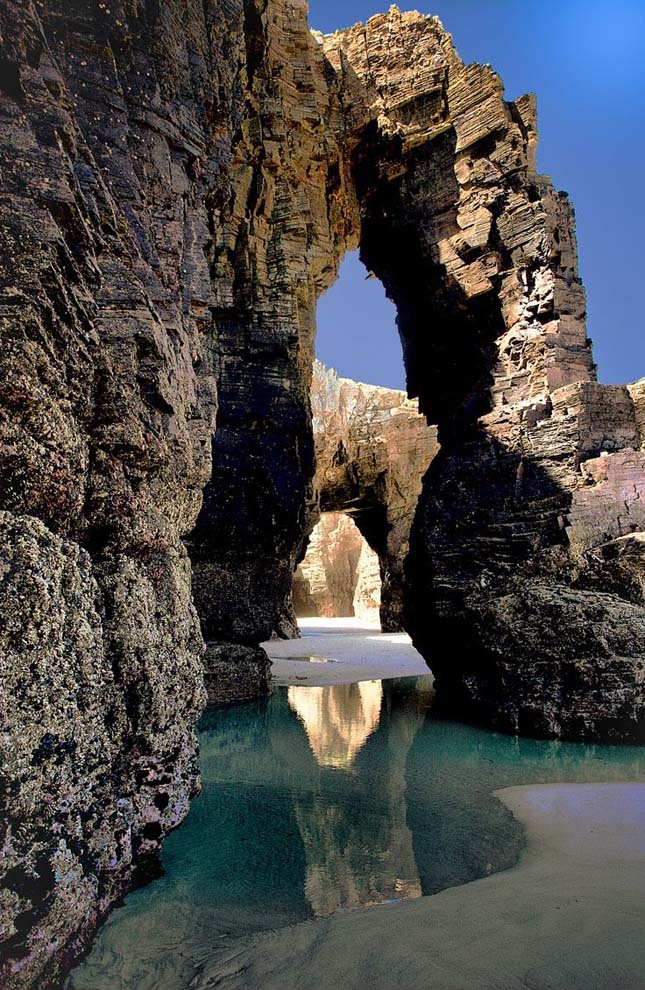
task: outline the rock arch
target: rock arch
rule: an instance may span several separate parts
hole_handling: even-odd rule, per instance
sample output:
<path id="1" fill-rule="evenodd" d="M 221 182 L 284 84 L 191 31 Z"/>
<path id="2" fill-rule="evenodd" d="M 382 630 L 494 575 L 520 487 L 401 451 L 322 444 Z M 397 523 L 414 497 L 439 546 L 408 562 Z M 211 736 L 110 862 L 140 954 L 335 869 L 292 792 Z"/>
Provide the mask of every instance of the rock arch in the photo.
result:
<path id="1" fill-rule="evenodd" d="M 404 564 L 409 548 L 409 534 L 422 486 L 422 479 L 438 449 L 436 432 L 417 411 L 417 403 L 408 399 L 402 391 L 357 382 L 340 376 L 316 361 L 314 365 L 311 399 L 316 468 L 307 529 L 313 528 L 321 513 L 343 512 L 351 516 L 369 545 L 379 558 L 381 574 L 381 626 L 384 631 L 401 631 L 403 627 Z"/>
<path id="2" fill-rule="evenodd" d="M 327 617 L 354 617 L 362 621 L 378 622 L 381 599 L 381 570 L 377 554 L 371 549 L 349 514 L 334 512 L 327 512 L 321 514 L 310 535 L 305 556 L 295 571 L 292 587 L 293 610 L 297 619 Z"/>
<path id="3" fill-rule="evenodd" d="M 620 538 L 629 527 L 642 529 L 643 465 L 633 408 L 626 390 L 598 386 L 585 329 L 585 294 L 578 274 L 573 213 L 567 198 L 535 171 L 536 120 L 534 98 L 505 102 L 501 80 L 489 66 L 463 65 L 437 18 L 391 11 L 330 37 L 308 37 L 298 8 L 264 20 L 253 88 L 271 158 L 247 164 L 241 202 L 226 225 L 244 235 L 227 257 L 249 325 L 235 321 L 238 357 L 221 357 L 232 376 L 231 403 L 220 386 L 220 429 L 215 435 L 215 470 L 192 544 L 196 598 L 207 637 L 248 641 L 266 637 L 288 588 L 312 501 L 313 463 L 308 402 L 316 296 L 330 283 L 343 250 L 358 243 L 365 266 L 377 275 L 396 304 L 409 393 L 437 429 L 441 450 L 426 477 L 413 533 L 408 571 L 407 625 L 438 678 L 439 697 L 456 709 L 514 731 L 572 735 L 638 735 L 642 730 L 638 659 L 644 642 L 642 602 L 598 598 L 585 583 L 603 584 L 593 546 L 571 539 L 579 490 L 594 501 L 582 463 L 604 454 L 632 493 L 624 520 L 607 520 L 605 535 Z M 276 79 L 271 67 L 289 50 L 289 71 L 298 66 L 298 101 L 293 101 L 288 74 Z M 378 511 L 365 504 L 356 515 L 379 543 Z M 565 651 L 560 633 L 549 647 L 540 633 L 545 612 L 554 628 L 567 628 Z M 241 490 L 246 523 L 237 529 L 228 516 Z M 536 602 L 519 621 L 505 608 L 516 600 Z M 589 705 L 566 695 L 571 681 L 580 681 Z M 613 454 L 627 446 L 633 451 L 631 474 Z M 557 588 L 551 610 L 541 589 L 545 581 Z M 590 704 L 591 682 L 603 684 L 598 704 Z M 217 547 L 236 533 L 229 557 Z M 621 666 L 620 689 L 614 690 L 613 662 Z M 617 615 L 622 634 L 606 639 Z M 608 503 L 599 497 L 596 510 L 602 517 Z M 269 93 L 258 81 L 272 77 Z"/>

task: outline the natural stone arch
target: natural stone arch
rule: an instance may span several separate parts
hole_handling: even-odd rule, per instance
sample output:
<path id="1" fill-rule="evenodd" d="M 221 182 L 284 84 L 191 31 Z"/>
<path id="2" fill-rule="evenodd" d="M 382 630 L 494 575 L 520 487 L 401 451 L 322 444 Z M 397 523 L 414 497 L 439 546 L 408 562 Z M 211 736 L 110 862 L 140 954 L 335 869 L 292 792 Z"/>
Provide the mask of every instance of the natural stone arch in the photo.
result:
<path id="1" fill-rule="evenodd" d="M 240 204 L 224 229 L 242 231 L 229 255 L 234 287 L 230 317 L 245 342 L 224 358 L 234 370 L 230 404 L 225 383 L 220 390 L 221 429 L 215 440 L 215 470 L 193 546 L 196 597 L 207 636 L 251 642 L 268 634 L 285 595 L 306 524 L 305 504 L 315 504 L 308 486 L 313 472 L 307 402 L 316 296 L 331 282 L 341 253 L 359 242 L 363 263 L 380 278 L 397 307 L 409 392 L 438 429 L 441 449 L 427 476 L 411 541 L 406 624 L 437 675 L 440 700 L 513 730 L 565 734 L 637 731 L 642 693 L 632 672 L 629 695 L 613 690 L 612 662 L 602 661 L 603 702 L 578 720 L 566 696 L 566 680 L 606 656 L 606 622 L 619 613 L 622 633 L 608 650 L 612 658 L 628 654 L 631 670 L 645 642 L 641 603 L 594 599 L 583 583 L 590 566 L 586 547 L 568 540 L 575 491 L 589 486 L 580 462 L 638 442 L 633 413 L 614 391 L 597 386 L 584 324 L 585 300 L 577 269 L 573 215 L 566 197 L 535 171 L 535 103 L 530 97 L 507 103 L 499 77 L 487 66 L 463 65 L 437 18 L 391 11 L 327 38 L 307 36 L 297 8 L 261 22 L 252 87 L 271 152 L 270 167 L 245 139 L 236 156 L 248 156 Z M 522 629 L 503 609 L 509 593 L 528 601 L 540 579 L 571 590 L 575 603 L 573 623 L 558 589 L 557 622 L 569 631 L 570 651 L 561 654 L 561 635 L 546 654 L 557 676 L 542 679 L 541 596 Z M 229 557 L 216 543 L 231 531 L 226 508 L 241 490 L 251 497 L 248 525 L 239 528 Z M 287 80 L 270 71 L 285 49 L 296 53 L 299 95 L 294 104 Z M 597 404 L 604 427 L 592 438 L 581 427 Z M 628 526 L 642 528 L 640 500 L 631 499 Z M 503 641 L 516 666 L 508 678 L 496 644 Z M 259 406 L 244 384 L 250 366 L 249 382 L 261 382 Z M 642 459 L 638 453 L 634 490 L 643 488 Z M 225 467 L 242 449 L 242 473 Z M 620 537 L 625 524 L 608 522 L 607 532 Z M 272 77 L 268 95 L 257 82 Z"/>
<path id="2" fill-rule="evenodd" d="M 568 735 L 642 733 L 642 687 L 637 663 L 644 644 L 643 599 L 619 595 L 601 602 L 590 592 L 598 583 L 594 538 L 576 539 L 576 504 L 591 479 L 580 463 L 603 453 L 611 455 L 602 472 L 615 473 L 614 489 L 627 491 L 625 519 L 605 521 L 606 538 L 643 528 L 641 454 L 610 462 L 613 450 L 639 446 L 633 409 L 626 391 L 597 386 L 584 324 L 584 292 L 578 275 L 573 215 L 566 198 L 535 172 L 535 105 L 531 98 L 505 103 L 499 79 L 490 68 L 460 64 L 437 22 L 391 11 L 387 35 L 379 18 L 324 42 L 336 67 L 350 65 L 380 110 L 352 154 L 361 214 L 361 256 L 396 303 L 410 391 L 439 430 L 441 448 L 428 473 L 411 540 L 407 618 L 415 642 L 432 665 L 442 703 L 512 730 Z M 420 101 L 395 69 L 414 45 L 424 96 Z M 604 512 L 602 496 L 582 498 L 596 524 Z M 591 684 L 600 685 L 601 700 L 589 707 Z M 553 626 L 553 638 L 544 640 L 544 616 Z M 615 690 L 616 670 L 621 670 L 621 689 Z"/>
<path id="3" fill-rule="evenodd" d="M 0 575 L 0 660 L 6 693 L 6 884 L 3 986 L 57 980 L 61 963 L 84 949 L 99 919 L 127 888 L 138 860 L 154 854 L 163 836 L 180 822 L 197 783 L 193 725 L 204 702 L 200 637 L 184 537 L 194 562 L 193 589 L 204 632 L 231 668 L 269 634 L 302 546 L 314 468 L 309 399 L 316 297 L 333 281 L 341 253 L 356 246 L 397 304 L 409 390 L 438 429 L 441 448 L 427 475 L 410 541 L 408 627 L 437 674 L 438 696 L 462 714 L 516 730 L 577 737 L 634 739 L 643 737 L 645 457 L 642 451 L 642 390 L 597 384 L 584 331 L 584 293 L 578 277 L 571 208 L 534 169 L 535 121 L 532 99 L 507 103 L 492 69 L 462 64 L 438 20 L 395 10 L 326 39 L 309 34 L 304 5 L 287 0 L 161 0 L 97 5 L 54 0 L 34 5 L 7 0 L 0 7 L 2 47 L 3 311 L 0 519 L 5 564 Z"/>
<path id="4" fill-rule="evenodd" d="M 351 516 L 366 541 L 379 558 L 381 574 L 380 620 L 383 631 L 401 631 L 403 627 L 404 566 L 409 547 L 409 534 L 422 485 L 422 479 L 438 449 L 436 432 L 417 411 L 417 405 L 398 390 L 357 382 L 340 376 L 316 360 L 311 389 L 311 402 L 316 464 L 308 529 L 312 529 L 321 513 L 342 512 Z"/>
<path id="5" fill-rule="evenodd" d="M 355 617 L 361 620 L 377 621 L 381 599 L 381 570 L 377 554 L 371 549 L 350 515 L 336 512 L 326 512 L 321 514 L 309 537 L 306 553 L 295 572 L 292 587 L 293 610 L 297 619 L 320 617 Z"/>

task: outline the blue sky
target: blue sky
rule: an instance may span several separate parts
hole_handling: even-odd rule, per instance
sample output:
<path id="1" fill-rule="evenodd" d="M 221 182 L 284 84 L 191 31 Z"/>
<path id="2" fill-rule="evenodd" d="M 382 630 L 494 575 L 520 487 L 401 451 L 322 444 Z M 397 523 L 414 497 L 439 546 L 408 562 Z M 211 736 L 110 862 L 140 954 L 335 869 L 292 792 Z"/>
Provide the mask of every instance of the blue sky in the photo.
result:
<path id="1" fill-rule="evenodd" d="M 588 329 L 602 381 L 619 383 L 645 376 L 645 322 L 642 303 L 645 276 L 645 0 L 444 0 L 412 2 L 398 6 L 440 16 L 464 61 L 490 62 L 503 78 L 510 100 L 530 91 L 537 92 L 540 136 L 538 155 L 539 170 L 552 176 L 556 186 L 569 192 L 576 210 L 581 270 L 588 294 Z M 366 281 L 357 258 L 347 257 L 337 284 L 324 296 L 319 305 L 318 357 L 346 375 L 380 384 L 403 387 L 404 375 L 393 310 L 377 280 Z M 363 20 L 388 8 L 389 0 L 309 0 L 311 27 L 328 32 Z"/>

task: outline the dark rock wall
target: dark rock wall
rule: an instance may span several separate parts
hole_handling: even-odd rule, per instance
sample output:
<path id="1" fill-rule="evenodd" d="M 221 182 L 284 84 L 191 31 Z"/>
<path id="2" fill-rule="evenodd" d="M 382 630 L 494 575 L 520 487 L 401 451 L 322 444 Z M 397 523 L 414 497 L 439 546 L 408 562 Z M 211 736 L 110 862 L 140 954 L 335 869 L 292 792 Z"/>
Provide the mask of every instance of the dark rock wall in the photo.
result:
<path id="1" fill-rule="evenodd" d="M 300 553 L 314 466 L 309 395 L 317 297 L 332 283 L 347 243 L 357 240 L 357 212 L 345 181 L 346 164 L 334 132 L 326 122 L 340 110 L 336 85 L 326 81 L 322 53 L 308 30 L 305 4 L 247 2 L 244 24 L 247 64 L 239 79 L 245 117 L 233 136 L 229 197 L 218 212 L 211 275 L 216 304 L 212 311 L 219 408 L 213 444 L 213 474 L 205 489 L 202 512 L 187 542 L 192 562 L 195 600 L 208 646 L 207 667 L 211 698 L 216 698 L 218 678 L 222 683 L 222 700 L 232 697 L 218 658 L 227 655 L 226 642 L 246 646 L 229 652 L 241 699 L 258 690 L 256 643 L 267 640 L 276 627 L 284 636 L 297 632 L 295 617 L 287 614 L 292 577 Z M 268 661 L 260 684 L 267 691 Z"/>
<path id="2" fill-rule="evenodd" d="M 637 741 L 643 739 L 643 658 L 644 638 L 640 532 L 645 524 L 642 506 L 644 456 L 636 450 L 633 409 L 626 400 L 626 390 L 585 382 L 553 390 L 544 409 L 528 403 L 519 410 L 503 409 L 486 417 L 457 450 L 447 445 L 432 466 L 411 538 L 409 616 L 417 643 L 437 672 L 440 701 L 453 712 L 512 731 L 538 735 Z M 430 602 L 432 612 L 423 623 L 418 616 Z M 615 449 L 625 441 L 625 432 L 632 434 L 624 451 Z"/>
<path id="3" fill-rule="evenodd" d="M 314 467 L 309 394 L 317 297 L 332 283 L 349 239 L 357 240 L 357 215 L 343 177 L 346 168 L 336 136 L 327 121 L 340 112 L 337 87 L 326 82 L 322 53 L 307 28 L 305 4 L 280 3 L 247 5 L 246 44 L 251 56 L 241 80 L 246 118 L 234 137 L 230 200 L 218 218 L 220 234 L 214 239 L 213 290 L 219 303 L 213 313 L 218 363 L 219 411 L 213 445 L 213 475 L 205 490 L 203 507 L 189 544 L 194 570 L 195 597 L 206 638 L 250 644 L 270 638 L 278 605 L 288 595 L 305 521 L 305 507 Z"/>
<path id="4" fill-rule="evenodd" d="M 245 52 L 226 49 L 231 36 L 241 38 L 241 8 L 170 0 L 162 4 L 61 2 L 34 5 L 7 1 L 0 8 L 2 47 L 0 114 L 1 221 L 0 492 L 2 543 L 0 550 L 0 638 L 3 810 L 1 815 L 0 984 L 46 987 L 86 943 L 98 921 L 130 883 L 135 865 L 153 855 L 163 835 L 182 820 L 197 783 L 193 724 L 203 704 L 202 640 L 191 596 L 190 565 L 180 537 L 193 527 L 210 470 L 216 396 L 211 354 L 211 198 L 225 194 L 231 132 L 236 118 L 234 78 Z"/>

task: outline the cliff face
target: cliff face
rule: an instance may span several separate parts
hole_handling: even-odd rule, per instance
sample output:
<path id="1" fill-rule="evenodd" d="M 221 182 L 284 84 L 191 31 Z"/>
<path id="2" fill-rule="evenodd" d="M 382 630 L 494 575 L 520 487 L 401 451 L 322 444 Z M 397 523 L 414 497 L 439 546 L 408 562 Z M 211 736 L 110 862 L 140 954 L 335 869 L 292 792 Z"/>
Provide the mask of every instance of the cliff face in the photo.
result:
<path id="1" fill-rule="evenodd" d="M 642 554 L 644 460 L 636 427 L 635 411 L 628 389 L 586 381 L 552 390 L 543 409 L 531 402 L 489 413 L 459 452 L 442 450 L 430 471 L 411 537 L 409 617 L 416 643 L 431 660 L 438 677 L 441 703 L 472 718 L 489 722 L 508 731 L 573 738 L 643 739 L 644 681 L 641 659 L 645 639 Z M 432 599 L 434 616 L 422 619 L 421 607 Z M 430 587 L 443 591 L 430 597 Z"/>
<path id="2" fill-rule="evenodd" d="M 244 115 L 233 138 L 228 198 L 222 202 L 212 243 L 211 279 L 217 303 L 213 311 L 213 348 L 218 360 L 218 421 L 213 443 L 213 472 L 204 492 L 203 508 L 188 543 L 193 566 L 195 599 L 209 649 L 221 652 L 223 644 L 233 641 L 250 646 L 271 636 L 278 603 L 288 595 L 305 522 L 305 501 L 314 469 L 309 396 L 317 298 L 332 282 L 347 244 L 358 240 L 358 210 L 347 184 L 348 161 L 330 119 L 337 118 L 342 133 L 339 86 L 327 76 L 323 53 L 308 31 L 305 4 L 281 1 L 270 5 L 245 3 L 244 33 L 247 62 L 238 80 L 244 94 Z"/>
<path id="3" fill-rule="evenodd" d="M 378 622 L 381 597 L 381 578 L 378 556 L 369 546 L 350 517 L 342 513 L 329 512 L 322 515 L 310 536 L 305 557 L 296 570 L 293 581 L 293 605 L 296 617 L 342 617 L 355 616 L 362 619 Z"/>
<path id="4" fill-rule="evenodd" d="M 404 565 L 409 549 L 409 534 L 422 486 L 422 479 L 438 450 L 437 433 L 418 412 L 417 404 L 400 391 L 357 382 L 339 376 L 316 361 L 314 365 L 311 398 L 316 463 L 310 519 L 315 522 L 319 512 L 344 512 L 350 515 L 373 551 L 378 555 L 381 576 L 380 615 L 383 631 L 400 631 L 403 627 Z M 313 547 L 313 559 L 322 555 Z"/>
<path id="5" fill-rule="evenodd" d="M 210 470 L 210 443 L 215 421 L 215 383 L 207 341 L 212 293 L 207 260 L 212 228 L 208 203 L 220 193 L 231 122 L 216 127 L 212 115 L 231 85 L 233 68 L 222 47 L 230 30 L 214 5 L 207 25 L 202 4 L 167 4 L 155 15 L 150 4 L 4 3 L 0 12 L 2 40 L 0 155 L 2 180 L 0 410 L 0 648 L 3 783 L 0 984 L 44 987 L 84 945 L 100 919 L 129 884 L 135 866 L 154 854 L 163 835 L 182 820 L 197 783 L 193 724 L 204 702 L 199 621 L 191 599 L 190 565 L 180 537 L 193 527 Z"/>
<path id="6" fill-rule="evenodd" d="M 96 924 L 131 881 L 133 869 L 183 817 L 196 781 L 193 723 L 204 702 L 200 624 L 208 644 L 210 697 L 266 691 L 266 663 L 256 644 L 267 637 L 288 591 L 315 498 L 310 392 L 316 297 L 333 281 L 342 252 L 357 246 L 396 304 L 410 395 L 437 429 L 441 449 L 426 475 L 409 543 L 407 625 L 437 676 L 439 698 L 461 712 L 514 730 L 630 739 L 642 735 L 644 626 L 642 546 L 645 456 L 641 449 L 642 389 L 598 386 L 586 338 L 571 207 L 534 168 L 535 109 L 531 98 L 505 103 L 500 80 L 489 67 L 463 65 L 438 20 L 396 10 L 328 38 L 311 36 L 300 0 L 231 0 L 210 5 L 190 0 L 4 2 L 1 17 L 2 345 L 0 352 L 0 657 L 3 687 L 2 977 L 5 987 L 45 986 L 82 949 Z"/>

